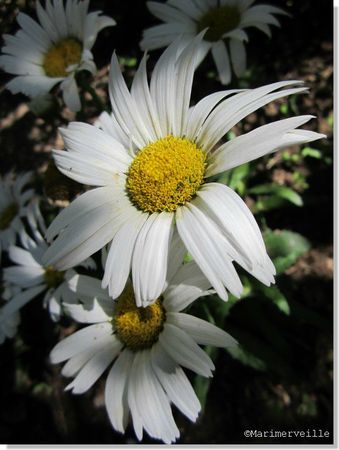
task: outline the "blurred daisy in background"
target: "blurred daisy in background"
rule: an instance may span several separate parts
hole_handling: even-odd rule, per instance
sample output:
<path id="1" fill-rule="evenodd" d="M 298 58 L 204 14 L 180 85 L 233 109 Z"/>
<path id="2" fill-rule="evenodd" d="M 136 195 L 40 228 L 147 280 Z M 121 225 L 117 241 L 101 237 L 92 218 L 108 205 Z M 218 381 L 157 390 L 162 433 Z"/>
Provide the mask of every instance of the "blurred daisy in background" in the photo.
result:
<path id="1" fill-rule="evenodd" d="M 18 13 L 17 20 L 21 28 L 14 36 L 3 34 L 5 43 L 0 58 L 0 67 L 9 73 L 17 76 L 5 85 L 13 94 L 21 92 L 33 98 L 48 91 L 59 82 L 65 104 L 73 111 L 80 111 L 81 105 L 75 78 L 76 71 L 86 70 L 94 74 L 96 70 L 91 51 L 98 34 L 103 28 L 115 25 L 115 21 L 109 17 L 100 15 L 100 11 L 88 13 L 89 0 L 66 0 L 66 6 L 62 0 L 46 0 L 45 10 L 37 0 L 36 4 L 36 11 L 39 23 L 24 13 Z"/>
<path id="2" fill-rule="evenodd" d="M 7 250 L 9 246 L 15 244 L 17 235 L 22 228 L 21 218 L 26 216 L 26 208 L 28 203 L 32 198 L 35 192 L 31 189 L 26 189 L 26 185 L 32 180 L 32 172 L 28 172 L 24 174 L 16 175 L 12 172 L 2 177 L 0 174 L 0 261 L 2 251 Z"/>
<path id="3" fill-rule="evenodd" d="M 230 84 L 232 75 L 232 68 L 236 76 L 240 77 L 246 69 L 246 52 L 244 42 L 248 42 L 248 35 L 243 29 L 249 27 L 256 27 L 271 37 L 270 25 L 281 26 L 273 14 L 287 14 L 281 9 L 267 4 L 251 6 L 255 0 L 168 0 L 165 4 L 154 1 L 147 2 L 148 8 L 153 15 L 166 23 L 145 29 L 140 45 L 143 50 L 152 50 L 168 46 L 177 36 L 182 35 L 186 43 L 203 30 L 207 29 L 204 39 L 200 42 L 198 63 L 211 51 L 218 73 L 220 80 L 222 84 Z"/>
<path id="4" fill-rule="evenodd" d="M 99 122 L 102 128 L 83 123 L 74 122 L 61 131 L 67 151 L 54 150 L 54 159 L 60 171 L 74 180 L 92 186 L 100 186 L 81 195 L 58 215 L 47 230 L 46 238 L 51 241 L 57 236 L 44 256 L 44 264 L 63 270 L 70 268 L 111 242 L 102 287 L 109 286 L 109 293 L 115 299 L 121 294 L 131 269 L 137 305 L 145 306 L 161 295 L 166 280 L 168 257 L 172 233 L 176 228 L 184 245 L 221 298 L 227 300 L 227 290 L 239 298 L 242 291 L 242 284 L 233 265 L 233 260 L 266 285 L 274 282 L 275 269 L 268 255 L 258 226 L 251 212 L 241 198 L 230 188 L 209 178 L 283 147 L 312 141 L 325 136 L 318 133 L 297 128 L 310 120 L 313 116 L 305 115 L 272 122 L 224 143 L 222 139 L 230 129 L 245 117 L 271 101 L 308 90 L 297 81 L 282 81 L 255 89 L 240 92 L 232 90 L 213 93 L 189 109 L 195 63 L 201 42 L 201 36 L 197 36 L 178 56 L 178 42 L 173 43 L 163 54 L 155 66 L 149 88 L 146 70 L 146 56 L 142 61 L 136 73 L 130 93 L 123 79 L 117 58 L 113 55 L 109 78 L 112 115 L 104 114 Z"/>
<path id="5" fill-rule="evenodd" d="M 101 281 L 87 276 L 77 275 L 69 280 L 70 287 L 79 298 L 83 304 L 64 305 L 67 313 L 75 320 L 81 323 L 92 324 L 81 329 L 57 344 L 51 353 L 52 364 L 67 361 L 62 370 L 62 375 L 75 378 L 66 388 L 76 394 L 82 394 L 91 388 L 108 367 L 112 365 L 108 374 L 105 387 L 105 404 L 111 423 L 115 430 L 124 433 L 130 415 L 137 438 L 141 440 L 143 436 L 143 429 L 152 437 L 163 441 L 168 444 L 175 441 L 180 434 L 173 417 L 170 404 L 172 403 L 194 423 L 201 408 L 200 403 L 192 387 L 181 366 L 205 377 L 211 377 L 214 365 L 211 359 L 198 345 L 208 345 L 223 347 L 235 346 L 236 342 L 230 335 L 210 323 L 181 311 L 198 298 L 211 293 L 208 289 L 210 284 L 194 262 L 182 264 L 184 254 L 182 246 L 174 245 L 171 250 L 169 276 L 164 293 L 150 305 L 144 308 L 136 308 L 132 286 L 129 284 L 117 301 L 112 301 L 107 292 L 101 288 Z"/>
<path id="6" fill-rule="evenodd" d="M 76 295 L 68 288 L 67 279 L 73 276 L 76 272 L 72 270 L 64 272 L 57 270 L 51 266 L 44 266 L 41 262 L 42 256 L 47 248 L 47 244 L 44 239 L 42 234 L 46 229 L 37 201 L 35 201 L 29 205 L 27 212 L 27 220 L 29 224 L 31 237 L 24 228 L 21 230 L 20 235 L 21 246 L 10 246 L 8 250 L 9 258 L 15 265 L 3 269 L 3 277 L 4 281 L 12 286 L 21 288 L 19 293 L 14 292 L 0 311 L 2 321 L 11 320 L 13 314 L 20 310 L 23 306 L 44 292 L 43 306 L 48 308 L 51 318 L 55 321 L 59 319 L 62 312 L 62 301 L 67 301 L 67 303 L 76 302 Z M 87 260 L 82 264 L 87 268 L 96 268 L 93 260 Z"/>

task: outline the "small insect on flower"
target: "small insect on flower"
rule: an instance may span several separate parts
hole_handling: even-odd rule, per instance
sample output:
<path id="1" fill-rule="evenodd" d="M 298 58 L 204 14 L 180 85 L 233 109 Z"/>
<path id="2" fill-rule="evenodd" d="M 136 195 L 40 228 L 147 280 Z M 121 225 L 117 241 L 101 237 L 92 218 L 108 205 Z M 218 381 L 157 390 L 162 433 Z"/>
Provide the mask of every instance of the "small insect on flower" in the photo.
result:
<path id="1" fill-rule="evenodd" d="M 220 142 L 229 130 L 245 117 L 271 101 L 308 90 L 297 81 L 283 81 L 243 92 L 232 90 L 213 93 L 189 109 L 193 75 L 202 35 L 198 35 L 181 53 L 175 41 L 163 54 L 155 66 L 149 88 L 146 71 L 146 56 L 142 60 L 129 93 L 122 76 L 117 58 L 113 55 L 110 73 L 110 96 L 113 115 L 103 114 L 98 122 L 101 128 L 76 122 L 61 131 L 67 151 L 54 150 L 54 159 L 60 171 L 78 182 L 98 187 L 81 195 L 59 214 L 47 231 L 46 237 L 50 242 L 58 235 L 44 256 L 45 265 L 51 264 L 62 270 L 69 268 L 110 243 L 102 287 L 108 286 L 110 295 L 115 298 L 121 294 L 131 269 L 137 306 L 146 306 L 160 296 L 166 279 L 169 251 L 172 233 L 177 229 L 183 244 L 222 299 L 227 300 L 227 290 L 239 298 L 243 285 L 233 265 L 233 260 L 267 286 L 274 281 L 275 268 L 267 254 L 259 228 L 247 206 L 233 190 L 223 184 L 212 181 L 211 177 L 286 146 L 312 141 L 324 135 L 297 128 L 312 119 L 309 115 L 294 117 L 270 123 L 224 143 Z"/>
<path id="2" fill-rule="evenodd" d="M 171 409 L 171 402 L 194 423 L 201 407 L 198 399 L 182 368 L 186 368 L 205 377 L 211 377 L 214 366 L 212 360 L 198 345 L 210 345 L 220 347 L 236 346 L 236 341 L 226 332 L 203 320 L 181 311 L 199 297 L 210 294 L 208 281 L 194 262 L 182 264 L 184 253 L 182 245 L 174 244 L 170 256 L 170 275 L 166 288 L 159 298 L 145 308 L 136 308 L 132 285 L 128 285 L 117 301 L 112 301 L 107 292 L 101 288 L 100 280 L 78 274 L 68 282 L 71 288 L 77 295 L 83 304 L 65 306 L 69 315 L 79 323 L 93 324 L 81 329 L 57 344 L 51 353 L 52 364 L 67 361 L 62 370 L 62 375 L 75 378 L 66 388 L 76 394 L 85 393 L 111 365 L 105 387 L 105 404 L 111 423 L 115 430 L 124 433 L 128 423 L 129 413 L 138 439 L 142 439 L 143 429 L 152 437 L 163 441 L 168 444 L 175 441 L 179 436 L 179 431 L 174 420 Z M 177 235 L 174 240 L 178 243 Z"/>
<path id="3" fill-rule="evenodd" d="M 140 45 L 143 50 L 152 50 L 168 46 L 177 36 L 182 35 L 186 43 L 203 30 L 207 30 L 199 47 L 199 63 L 205 57 L 210 50 L 214 59 L 220 80 L 223 85 L 231 82 L 232 72 L 231 65 L 236 76 L 240 77 L 246 69 L 246 52 L 244 42 L 248 42 L 248 36 L 244 29 L 250 27 L 256 27 L 271 37 L 271 31 L 269 25 L 281 26 L 273 14 L 287 14 L 282 9 L 266 4 L 252 6 L 255 0 L 169 0 L 165 3 L 151 1 L 147 2 L 148 8 L 153 15 L 166 23 L 144 30 Z"/>
<path id="4" fill-rule="evenodd" d="M 27 184 L 31 181 L 32 173 L 29 172 L 15 176 L 11 171 L 10 173 L 3 177 L 0 176 L 0 261 L 1 259 L 1 252 L 8 249 L 9 246 L 15 244 L 17 235 L 23 227 L 21 219 L 26 216 L 26 208 L 28 203 L 32 198 L 35 192 L 31 189 L 25 189 Z"/>
<path id="5" fill-rule="evenodd" d="M 13 94 L 21 92 L 33 98 L 48 91 L 59 82 L 65 104 L 73 111 L 78 111 L 81 106 L 75 78 L 76 71 L 86 70 L 95 73 L 96 69 L 91 51 L 98 34 L 103 28 L 115 25 L 115 21 L 109 17 L 100 15 L 101 11 L 88 12 L 89 0 L 66 0 L 66 6 L 62 0 L 46 0 L 45 10 L 37 0 L 36 4 L 36 11 L 38 18 L 38 22 L 22 12 L 18 14 L 17 21 L 21 28 L 14 36 L 4 35 L 5 44 L 0 57 L 0 67 L 10 74 L 19 75 L 5 85 Z"/>
<path id="6" fill-rule="evenodd" d="M 37 201 L 33 201 L 27 208 L 27 214 L 26 218 L 30 228 L 30 234 L 28 234 L 24 228 L 21 229 L 19 237 L 21 242 L 21 246 L 11 245 L 8 250 L 9 256 L 14 265 L 3 268 L 3 277 L 4 281 L 11 289 L 12 295 L 7 295 L 7 301 L 4 306 L 0 309 L 0 321 L 1 327 L 5 327 L 12 322 L 14 317 L 23 306 L 41 294 L 45 293 L 43 302 L 44 307 L 48 308 L 51 317 L 54 321 L 58 320 L 62 311 L 62 301 L 66 301 L 69 303 L 77 301 L 76 296 L 68 287 L 67 279 L 73 276 L 76 272 L 72 269 L 65 272 L 56 270 L 53 266 L 44 266 L 41 261 L 42 256 L 47 249 L 47 245 L 42 234 L 46 229 Z M 93 266 L 94 261 L 88 260 L 82 264 L 86 267 Z"/>

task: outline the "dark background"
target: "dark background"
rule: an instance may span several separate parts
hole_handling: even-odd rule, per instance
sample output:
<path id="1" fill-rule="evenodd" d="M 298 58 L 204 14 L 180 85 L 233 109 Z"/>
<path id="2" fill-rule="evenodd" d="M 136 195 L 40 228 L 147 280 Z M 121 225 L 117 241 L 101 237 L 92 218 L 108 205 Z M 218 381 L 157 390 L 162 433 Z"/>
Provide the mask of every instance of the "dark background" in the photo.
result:
<path id="1" fill-rule="evenodd" d="M 288 229 L 303 234 L 311 243 L 311 250 L 301 257 L 292 268 L 277 279 L 278 285 L 290 302 L 292 312 L 288 317 L 260 296 L 252 296 L 237 303 L 225 320 L 224 327 L 251 353 L 265 362 L 266 370 L 257 370 L 234 359 L 224 351 L 220 351 L 216 360 L 216 369 L 203 414 L 194 426 L 175 410 L 181 437 L 178 443 L 189 444 L 330 444 L 333 439 L 332 329 L 333 293 L 332 272 L 333 212 L 333 166 L 321 160 L 304 160 L 300 169 L 306 171 L 309 187 L 302 194 L 305 205 L 300 208 L 290 205 L 267 212 L 263 218 L 270 229 Z M 62 379 L 59 367 L 52 367 L 48 362 L 49 352 L 60 337 L 72 331 L 72 324 L 66 321 L 53 326 L 38 300 L 26 306 L 17 340 L 8 340 L 0 348 L 0 442 L 10 444 L 111 444 L 136 442 L 132 428 L 123 436 L 112 431 L 105 410 L 103 396 L 104 377 L 86 395 L 76 396 L 62 392 L 68 380 Z M 333 36 L 333 10 L 331 1 L 316 2 L 309 0 L 268 1 L 290 12 L 291 17 L 279 16 L 281 28 L 272 27 L 272 39 L 253 29 L 249 29 L 250 40 L 247 49 L 250 76 L 239 82 L 254 87 L 285 79 L 303 79 L 310 88 L 310 94 L 298 101 L 298 114 L 315 114 L 318 119 L 312 121 L 311 129 L 327 134 L 328 139 L 316 145 L 326 156 L 331 156 L 332 130 L 329 118 L 333 110 L 332 98 Z M 1 174 L 11 169 L 44 171 L 49 154 L 57 139 L 55 127 L 74 118 L 68 111 L 62 111 L 60 118 L 39 119 L 26 107 L 27 99 L 21 95 L 14 96 L 3 87 L 11 76 L 0 72 Z M 106 96 L 107 66 L 114 48 L 119 56 L 126 58 L 125 75 L 129 83 L 136 68 L 130 61 L 143 55 L 138 46 L 143 29 L 159 22 L 148 11 L 144 1 L 120 0 L 109 1 L 91 0 L 90 9 L 99 10 L 115 18 L 118 26 L 101 31 L 93 50 L 99 71 L 94 84 L 102 98 Z M 269 430 L 305 430 L 309 428 L 331 432 L 329 439 L 246 439 L 243 434 L 246 429 Z M 221 88 L 215 77 L 212 59 L 210 54 L 197 71 L 193 88 L 194 101 Z M 0 7 L 0 25 L 3 32 L 12 33 L 17 29 L 15 14 L 20 9 L 34 16 L 34 1 L 3 1 Z M 267 107 L 244 121 L 243 130 L 281 117 L 279 108 Z M 283 164 L 268 174 L 259 164 L 251 183 L 287 177 L 288 171 Z M 87 116 L 90 121 L 98 115 L 94 104 L 88 104 Z M 151 52 L 149 64 L 150 70 L 162 51 Z M 143 443 L 156 443 L 147 437 Z M 230 88 L 239 86 L 234 79 Z"/>

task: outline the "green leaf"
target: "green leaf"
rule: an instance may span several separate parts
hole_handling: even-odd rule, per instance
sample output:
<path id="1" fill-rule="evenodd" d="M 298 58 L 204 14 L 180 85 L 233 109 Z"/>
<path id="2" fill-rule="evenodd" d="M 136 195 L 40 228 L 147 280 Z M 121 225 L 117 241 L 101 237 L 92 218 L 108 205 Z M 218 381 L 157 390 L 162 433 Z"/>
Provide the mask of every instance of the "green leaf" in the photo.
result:
<path id="1" fill-rule="evenodd" d="M 267 248 L 269 256 L 270 255 L 277 270 L 277 273 L 281 273 L 296 262 L 298 258 L 309 250 L 311 246 L 308 240 L 300 234 L 286 230 L 276 230 L 274 231 L 268 230 L 264 232 L 264 238 Z"/>
<path id="2" fill-rule="evenodd" d="M 257 370 L 261 371 L 265 371 L 267 367 L 266 366 L 265 362 L 244 349 L 241 345 L 239 345 L 235 347 L 229 347 L 225 348 L 225 352 L 226 351 L 235 359 L 239 361 L 245 365 L 249 366 Z"/>
<path id="3" fill-rule="evenodd" d="M 316 149 L 309 147 L 305 147 L 301 152 L 303 157 L 311 157 L 317 159 L 321 159 L 322 155 L 320 151 Z"/>
<path id="4" fill-rule="evenodd" d="M 273 194 L 280 198 L 282 198 L 289 201 L 297 206 L 302 206 L 303 202 L 301 196 L 294 191 L 290 188 L 285 186 L 279 186 L 275 184 L 263 184 L 252 188 L 248 190 L 249 193 L 258 194 Z"/>
<path id="5" fill-rule="evenodd" d="M 243 195 L 245 190 L 245 183 L 244 181 L 248 175 L 250 170 L 250 166 L 248 162 L 239 166 L 233 170 L 231 172 L 231 176 L 228 184 L 230 188 L 231 188 L 238 191 L 241 195 Z"/>
<path id="6" fill-rule="evenodd" d="M 290 315 L 290 307 L 286 297 L 282 293 L 277 286 L 273 285 L 269 287 L 265 286 L 261 284 L 260 286 L 260 290 L 263 294 L 266 297 L 272 301 L 277 307 L 280 311 L 287 315 Z"/>

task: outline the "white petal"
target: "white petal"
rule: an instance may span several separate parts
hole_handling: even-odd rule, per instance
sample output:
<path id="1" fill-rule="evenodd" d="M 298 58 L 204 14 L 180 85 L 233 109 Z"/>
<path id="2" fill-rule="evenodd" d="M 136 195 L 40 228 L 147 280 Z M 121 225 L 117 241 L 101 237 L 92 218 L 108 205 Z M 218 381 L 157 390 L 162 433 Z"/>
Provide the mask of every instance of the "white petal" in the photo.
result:
<path id="1" fill-rule="evenodd" d="M 77 85 L 74 76 L 70 75 L 72 76 L 67 77 L 61 84 L 60 86 L 62 90 L 63 95 L 63 99 L 66 105 L 71 111 L 76 112 L 80 111 L 81 107 L 81 103 L 80 99 Z"/>
<path id="2" fill-rule="evenodd" d="M 180 328 L 187 333 L 200 345 L 210 345 L 218 347 L 232 347 L 237 345 L 237 341 L 231 336 L 223 330 L 208 322 L 188 314 L 175 312 L 168 312 L 166 318 L 168 322 Z"/>
<path id="3" fill-rule="evenodd" d="M 224 287 L 225 285 L 235 296 L 240 297 L 242 290 L 242 286 L 239 278 L 231 262 L 232 257 L 234 252 L 215 224 L 197 208 L 191 203 L 184 207 L 178 209 L 176 217 L 176 222 L 178 229 L 180 235 L 189 252 L 204 274 L 222 299 L 227 300 L 227 293 Z"/>
<path id="4" fill-rule="evenodd" d="M 159 341 L 167 353 L 179 364 L 203 376 L 208 377 L 212 376 L 211 370 L 214 370 L 214 365 L 209 357 L 196 343 L 190 336 L 176 326 L 166 323 L 163 331 L 159 336 Z"/>
<path id="5" fill-rule="evenodd" d="M 175 22 L 180 22 L 185 24 L 193 21 L 189 17 L 177 9 L 172 7 L 167 4 L 162 4 L 158 2 L 152 1 L 148 1 L 147 6 L 151 13 L 156 17 L 163 21 L 168 23 Z"/>
<path id="6" fill-rule="evenodd" d="M 56 345 L 51 352 L 50 359 L 53 364 L 59 363 L 68 359 L 86 350 L 91 351 L 92 347 L 97 348 L 109 343 L 112 342 L 112 325 L 108 322 L 92 325 L 84 328 L 67 337 Z"/>
<path id="7" fill-rule="evenodd" d="M 115 358 L 118 354 L 122 347 L 122 343 L 116 339 L 114 341 L 112 338 L 112 343 L 105 345 L 100 352 L 96 353 L 94 357 L 87 362 L 80 371 L 76 377 L 66 388 L 66 390 L 72 390 L 73 394 L 80 394 L 86 392 L 94 384 Z"/>
<path id="8" fill-rule="evenodd" d="M 230 48 L 231 58 L 233 69 L 238 78 L 239 77 L 242 76 L 246 69 L 246 52 L 245 47 L 242 41 L 237 39 L 231 39 L 230 42 Z"/>
<path id="9" fill-rule="evenodd" d="M 44 271 L 41 267 L 27 266 L 12 266 L 4 269 L 4 279 L 12 283 L 22 287 L 27 287 L 36 286 L 37 284 L 44 283 Z"/>
<path id="10" fill-rule="evenodd" d="M 108 375 L 105 388 L 105 402 L 110 421 L 115 430 L 124 433 L 128 416 L 128 404 L 126 404 L 126 392 L 128 379 L 134 358 L 133 353 L 128 350 L 124 350 L 116 360 Z"/>
<path id="11" fill-rule="evenodd" d="M 212 293 L 208 290 L 211 286 L 211 284 L 194 261 L 181 266 L 171 281 L 163 295 L 164 297 L 164 306 L 167 311 L 180 311 L 188 306 L 199 297 L 209 295 Z"/>
<path id="12" fill-rule="evenodd" d="M 282 97 L 302 92 L 307 90 L 307 88 L 295 88 L 283 90 L 272 93 L 270 92 L 289 86 L 303 83 L 296 81 L 287 81 L 279 82 L 260 87 L 255 89 L 242 92 L 220 103 L 212 112 L 204 123 L 198 136 L 197 143 L 199 145 L 207 151 L 213 148 L 216 143 L 235 125 L 246 116 L 254 111 L 270 102 Z"/>
<path id="13" fill-rule="evenodd" d="M 114 237 L 109 251 L 105 266 L 104 276 L 102 282 L 103 288 L 109 287 L 109 294 L 114 299 L 118 297 L 122 292 L 124 288 L 130 272 L 133 250 L 134 252 L 135 243 L 141 228 L 149 216 L 141 211 L 136 211 L 135 217 L 120 228 Z"/>
<path id="14" fill-rule="evenodd" d="M 45 286 L 38 286 L 26 290 L 16 295 L 8 302 L 2 307 L 1 312 L 3 318 L 7 318 L 15 313 L 31 300 L 38 296 L 45 288 Z"/>
<path id="15" fill-rule="evenodd" d="M 159 343 L 152 348 L 152 366 L 155 373 L 171 402 L 175 404 L 181 412 L 187 416 L 191 421 L 195 422 L 199 413 L 201 408 L 200 403 L 189 381 L 184 372 L 163 349 L 160 343 Z"/>
<path id="16" fill-rule="evenodd" d="M 228 51 L 225 44 L 223 40 L 220 40 L 212 44 L 212 55 L 215 62 L 220 80 L 221 83 L 225 85 L 230 83 L 232 74 L 231 73 L 231 69 Z"/>
<path id="17" fill-rule="evenodd" d="M 132 264 L 133 282 L 137 306 L 147 306 L 147 304 L 152 303 L 161 295 L 166 279 L 168 259 L 169 244 L 172 236 L 174 214 L 165 212 L 151 214 L 144 224 L 137 238 L 133 254 Z"/>
<path id="18" fill-rule="evenodd" d="M 113 113 L 117 121 L 126 134 L 129 134 L 134 143 L 140 148 L 144 147 L 153 140 L 147 129 L 139 112 L 138 105 L 128 90 L 122 75 L 117 57 L 116 58 L 115 52 L 112 57 L 109 78 L 109 92 Z"/>
<path id="19" fill-rule="evenodd" d="M 207 177 L 220 173 L 233 168 L 279 149 L 286 145 L 292 145 L 293 139 L 291 140 L 289 134 L 295 131 L 295 129 L 312 119 L 314 116 L 307 115 L 305 116 L 299 116 L 272 122 L 272 123 L 259 127 L 247 133 L 235 138 L 218 148 L 216 152 L 211 155 L 206 173 Z M 320 134 L 316 135 L 312 134 L 309 136 L 312 140 L 321 138 L 325 136 Z M 308 135 L 305 135 L 305 139 L 301 142 L 308 142 Z"/>

